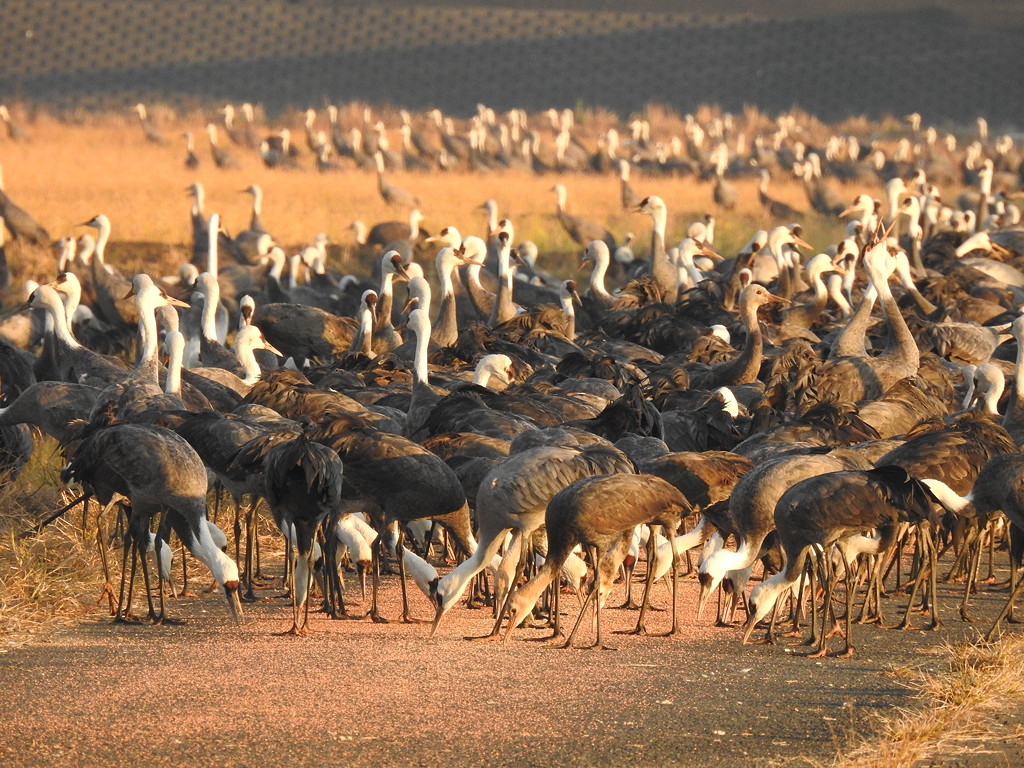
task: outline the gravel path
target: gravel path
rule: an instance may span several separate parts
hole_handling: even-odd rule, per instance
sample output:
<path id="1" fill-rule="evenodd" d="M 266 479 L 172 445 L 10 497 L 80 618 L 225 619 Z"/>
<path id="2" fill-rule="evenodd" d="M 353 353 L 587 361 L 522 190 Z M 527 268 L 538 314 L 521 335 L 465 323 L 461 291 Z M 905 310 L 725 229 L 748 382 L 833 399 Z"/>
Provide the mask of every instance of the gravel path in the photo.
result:
<path id="1" fill-rule="evenodd" d="M 435 640 L 427 639 L 429 626 L 310 619 L 318 634 L 304 638 L 273 636 L 288 626 L 290 611 L 274 590 L 266 590 L 268 601 L 250 606 L 242 626 L 232 624 L 219 594 L 170 602 L 169 614 L 188 619 L 184 626 L 123 626 L 101 616 L 0 656 L 0 766 L 327 766 L 624 765 L 764 766 L 828 759 L 840 737 L 869 729 L 873 712 L 907 703 L 904 682 L 912 668 L 940 669 L 943 643 L 974 631 L 956 619 L 952 594 L 941 603 L 947 627 L 939 632 L 902 632 L 855 626 L 856 656 L 850 659 L 805 660 L 796 648 L 741 646 L 737 628 L 716 628 L 695 621 L 696 581 L 683 581 L 681 638 L 612 636 L 618 651 L 558 650 L 525 639 L 541 636 L 542 630 L 522 630 L 507 644 L 465 641 L 463 637 L 489 630 L 489 613 L 457 605 L 442 622 Z M 981 594 L 974 602 L 976 615 L 989 617 L 1003 603 L 1005 591 Z M 397 617 L 400 607 L 396 577 L 386 577 L 384 614 Z M 636 612 L 613 610 L 604 613 L 613 629 L 633 626 Z M 647 625 L 654 632 L 666 627 L 669 614 L 658 612 Z M 421 617 L 429 616 L 427 601 L 416 591 L 413 604 Z M 561 603 L 575 616 L 575 599 L 567 594 Z M 892 620 L 903 600 L 892 600 L 888 609 Z M 657 603 L 667 604 L 666 591 L 657 591 Z"/>

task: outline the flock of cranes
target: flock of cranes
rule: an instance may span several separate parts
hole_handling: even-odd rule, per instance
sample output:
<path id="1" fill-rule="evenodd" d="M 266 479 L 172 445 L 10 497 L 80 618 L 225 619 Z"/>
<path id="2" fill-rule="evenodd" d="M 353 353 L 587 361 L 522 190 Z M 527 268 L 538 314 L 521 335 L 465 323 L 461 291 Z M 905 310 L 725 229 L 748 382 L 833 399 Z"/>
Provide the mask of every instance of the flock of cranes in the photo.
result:
<path id="1" fill-rule="evenodd" d="M 290 257 L 263 225 L 263 189 L 251 184 L 251 221 L 237 237 L 227 235 L 216 213 L 205 213 L 203 184 L 190 185 L 193 256 L 173 277 L 122 274 L 105 256 L 116 223 L 101 213 L 85 222 L 97 235 L 55 242 L 35 218 L 0 190 L 4 265 L 32 257 L 54 266 L 0 322 L 0 432 L 7 472 L 16 472 L 40 432 L 58 440 L 68 461 L 61 477 L 101 504 L 101 553 L 108 550 L 106 512 L 117 508 L 124 545 L 116 617 L 130 619 L 136 568 L 141 567 L 151 620 L 165 621 L 163 561 L 152 590 L 147 551 L 165 552 L 171 532 L 210 570 L 236 616 L 262 585 L 257 519 L 263 502 L 288 545 L 293 634 L 308 632 L 314 580 L 330 616 L 354 615 L 341 567 L 346 560 L 373 581 L 368 616 L 384 621 L 377 593 L 383 559 L 394 558 L 401 577 L 404 621 L 412 620 L 408 575 L 433 606 L 432 635 L 464 596 L 493 603 L 493 639 L 538 619 L 560 632 L 559 586 L 567 581 L 583 600 L 568 646 L 593 604 L 597 646 L 604 646 L 600 615 L 617 574 L 624 574 L 630 606 L 633 568 L 643 548 L 647 563 L 636 633 L 644 633 L 653 585 L 671 572 L 672 634 L 679 631 L 678 563 L 699 547 L 697 618 L 720 589 L 719 624 L 730 625 L 744 606 L 743 640 L 770 614 L 769 641 L 784 619 L 800 634 L 808 609 L 814 652 L 824 654 L 831 616 L 852 653 L 850 632 L 861 592 L 860 621 L 882 621 L 882 594 L 910 591 L 901 627 L 920 609 L 939 627 L 939 557 L 953 553 L 946 578 L 964 578 L 961 618 L 979 585 L 984 553 L 1005 542 L 1010 552 L 1010 618 L 1024 545 L 1024 274 L 1024 232 L 1019 226 L 1020 155 L 1012 138 L 990 139 L 984 122 L 966 147 L 911 118 L 898 141 L 822 134 L 788 114 L 761 126 L 735 118 L 687 119 L 683 137 L 657 137 L 643 120 L 603 129 L 589 149 L 570 112 L 496 114 L 483 106 L 462 128 L 442 113 L 400 114 L 401 151 L 391 149 L 386 125 L 368 110 L 347 128 L 333 106 L 321 131 L 316 110 L 305 112 L 306 151 L 297 150 L 288 129 L 261 133 L 251 106 L 227 107 L 207 127 L 211 162 L 222 169 L 239 165 L 219 136 L 274 168 L 334 171 L 360 167 L 377 174 L 379 196 L 408 219 L 352 228 L 375 273 L 369 281 L 331 271 L 324 235 Z M 419 228 L 424 200 L 389 181 L 389 169 L 440 172 L 458 167 L 482 172 L 516 168 L 553 175 L 554 217 L 580 247 L 580 268 L 590 266 L 589 286 L 545 272 L 543 257 L 488 200 L 488 228 L 477 237 L 448 226 L 432 237 Z M 647 248 L 567 209 L 572 173 L 587 171 L 619 179 L 609 192 L 651 222 Z M 669 206 L 656 192 L 659 174 L 692 174 L 709 184 L 716 207 L 671 243 Z M 715 219 L 734 215 L 737 179 L 758 178 L 758 200 L 768 225 L 735 254 L 716 252 Z M 841 242 L 809 244 L 799 222 L 834 216 L 849 221 Z M 805 212 L 769 196 L 771 174 L 791 174 L 805 186 Z M 207 508 L 210 487 L 226 490 L 234 503 L 232 537 L 222 537 Z M 102 349 L 79 338 L 83 313 L 105 329 Z M 141 103 L 134 110 L 148 141 L 168 142 Z M 206 162 L 187 133 L 185 166 L 198 171 Z M 28 138 L 0 106 L 11 141 Z M 446 574 L 437 572 L 438 557 L 460 559 Z M 952 184 L 965 190 L 955 202 L 940 192 Z M 765 578 L 750 589 L 759 563 Z"/>

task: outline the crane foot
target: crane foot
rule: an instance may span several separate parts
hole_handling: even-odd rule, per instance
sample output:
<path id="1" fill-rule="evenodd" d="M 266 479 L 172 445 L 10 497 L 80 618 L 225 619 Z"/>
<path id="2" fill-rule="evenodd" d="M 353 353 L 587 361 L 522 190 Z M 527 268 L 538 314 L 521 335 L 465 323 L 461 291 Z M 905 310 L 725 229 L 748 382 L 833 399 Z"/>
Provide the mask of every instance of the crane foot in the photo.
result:
<path id="1" fill-rule="evenodd" d="M 970 623 L 974 623 L 976 620 L 969 615 L 964 608 L 959 609 L 959 614 L 962 621 Z"/>
<path id="2" fill-rule="evenodd" d="M 481 636 L 465 636 L 464 639 L 468 641 L 480 642 L 481 641 L 497 642 L 501 639 L 500 635 L 494 632 Z"/>
<path id="3" fill-rule="evenodd" d="M 282 632 L 272 633 L 272 636 L 308 636 L 314 634 L 316 634 L 306 626 L 301 628 L 294 624 L 287 630 Z"/>
<path id="4" fill-rule="evenodd" d="M 828 639 L 838 634 L 841 637 L 845 638 L 846 634 L 842 627 L 841 623 L 837 620 L 829 631 L 825 636 L 825 639 Z"/>

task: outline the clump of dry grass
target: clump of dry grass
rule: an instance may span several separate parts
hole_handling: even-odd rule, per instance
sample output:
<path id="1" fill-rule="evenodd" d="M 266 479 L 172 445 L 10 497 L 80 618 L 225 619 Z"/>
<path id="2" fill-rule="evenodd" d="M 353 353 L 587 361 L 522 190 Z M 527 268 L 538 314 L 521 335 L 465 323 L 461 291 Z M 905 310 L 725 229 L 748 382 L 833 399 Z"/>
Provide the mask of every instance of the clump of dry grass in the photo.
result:
<path id="1" fill-rule="evenodd" d="M 1024 701 L 1024 635 L 1007 635 L 994 644 L 975 642 L 947 646 L 949 669 L 936 674 L 923 674 L 912 682 L 916 706 L 898 709 L 880 720 L 873 736 L 863 739 L 851 749 L 847 750 L 832 763 L 832 768 L 907 768 L 930 756 L 960 754 L 974 751 L 979 743 L 988 741 L 993 735 L 996 715 Z M 1024 733 L 999 733 L 1000 737 L 1020 738 Z"/>
<path id="2" fill-rule="evenodd" d="M 80 507 L 43 529 L 39 534 L 23 537 L 22 533 L 62 505 L 57 476 L 60 461 L 53 441 L 48 439 L 37 443 L 32 459 L 16 480 L 0 485 L 0 508 L 5 512 L 0 518 L 0 653 L 24 642 L 32 635 L 61 624 L 68 624 L 96 609 L 96 597 L 102 584 L 98 555 L 88 530 L 84 539 L 81 527 Z"/>

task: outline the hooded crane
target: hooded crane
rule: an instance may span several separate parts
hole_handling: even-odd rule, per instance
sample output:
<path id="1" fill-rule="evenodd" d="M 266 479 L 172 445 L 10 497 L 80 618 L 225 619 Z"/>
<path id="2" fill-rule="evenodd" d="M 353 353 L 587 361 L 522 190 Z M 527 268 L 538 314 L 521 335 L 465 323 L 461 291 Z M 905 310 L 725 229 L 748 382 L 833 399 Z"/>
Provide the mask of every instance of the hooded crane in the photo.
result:
<path id="1" fill-rule="evenodd" d="M 469 509 L 463 489 L 454 471 L 441 459 L 407 438 L 366 427 L 352 426 L 349 420 L 337 419 L 316 426 L 309 434 L 309 438 L 330 446 L 344 462 L 346 487 L 351 486 L 351 493 L 365 497 L 376 503 L 380 509 L 379 531 L 386 530 L 395 521 L 405 522 L 430 518 L 435 520 L 451 534 L 457 546 L 468 556 L 477 549 L 470 525 Z M 411 621 L 406 583 L 404 558 L 399 558 L 403 597 L 403 621 Z M 377 599 L 379 576 L 375 567 L 372 604 L 369 614 L 374 621 L 385 621 L 379 616 Z M 378 538 L 374 553 L 376 566 L 379 562 L 382 536 Z M 396 549 L 400 551 L 404 542 L 404 533 L 401 529 Z"/>
<path id="2" fill-rule="evenodd" d="M 841 539 L 873 529 L 882 532 L 881 552 L 887 550 L 895 541 L 897 528 L 900 522 L 938 524 L 933 504 L 935 498 L 924 483 L 912 477 L 901 467 L 883 466 L 868 470 L 848 470 L 811 477 L 795 485 L 783 494 L 775 508 L 775 523 L 786 560 L 785 568 L 754 588 L 748 600 L 749 613 L 744 628 L 743 642 L 747 643 L 755 624 L 766 616 L 781 595 L 796 584 L 811 550 L 826 552 Z M 846 569 L 847 600 L 844 656 L 852 655 L 854 648 L 850 638 L 853 590 L 853 579 L 843 559 Z M 827 588 L 818 650 L 812 656 L 825 656 L 825 624 L 828 618 L 832 588 L 837 579 L 831 578 Z M 935 577 L 934 547 L 929 546 L 929 556 L 933 586 Z M 933 622 L 937 622 L 934 591 L 932 598 Z M 931 535 L 922 530 L 922 538 L 930 542 Z"/>
<path id="3" fill-rule="evenodd" d="M 580 479 L 557 494 L 549 502 L 545 515 L 549 546 L 547 559 L 536 576 L 513 594 L 511 616 L 505 636 L 506 641 L 514 628 L 522 623 L 532 610 L 542 592 L 559 572 L 572 549 L 581 543 L 589 552 L 595 572 L 592 588 L 585 599 L 578 618 L 563 647 L 569 648 L 589 603 L 595 600 L 596 639 L 593 648 L 604 648 L 601 635 L 601 606 L 610 589 L 612 579 L 627 552 L 635 527 L 642 524 L 664 526 L 672 549 L 672 627 L 669 634 L 677 633 L 677 587 L 674 536 L 684 511 L 691 508 L 678 489 L 654 475 L 614 474 Z M 643 604 L 646 605 L 654 568 L 650 568 Z M 642 631 L 643 609 L 636 630 Z M 557 626 L 557 603 L 555 609 Z"/>
<path id="4" fill-rule="evenodd" d="M 293 564 L 294 582 L 292 591 L 293 620 L 292 627 L 283 634 L 308 634 L 308 603 L 307 596 L 312 576 L 314 538 L 317 530 L 327 515 L 340 510 L 343 472 L 342 463 L 335 452 L 326 446 L 308 440 L 304 434 L 294 439 L 274 445 L 267 454 L 264 471 L 267 501 L 274 517 L 283 531 L 294 531 L 294 540 L 289 540 L 289 551 Z M 305 610 L 300 625 L 299 614 L 304 606 Z"/>
<path id="5" fill-rule="evenodd" d="M 79 444 L 69 450 L 70 460 L 62 475 L 65 480 L 73 479 L 91 486 L 102 503 L 109 503 L 115 492 L 124 495 L 131 501 L 131 528 L 137 551 L 143 562 L 143 573 L 148 591 L 148 569 L 145 556 L 150 522 L 159 513 L 163 514 L 157 539 L 165 542 L 171 527 L 194 556 L 206 564 L 216 581 L 223 587 L 232 615 L 237 618 L 242 611 L 238 595 L 239 577 L 237 565 L 215 545 L 206 522 L 207 471 L 200 458 L 184 439 L 170 431 L 159 427 L 129 424 L 94 427 Z M 150 604 L 150 616 L 159 623 L 164 620 L 161 589 L 161 609 L 158 615 Z"/>
<path id="6" fill-rule="evenodd" d="M 476 500 L 479 546 L 474 554 L 440 580 L 430 591 L 436 610 L 431 635 L 435 632 L 442 617 L 459 599 L 474 576 L 490 563 L 510 530 L 514 536 L 501 562 L 500 571 L 506 578 L 505 583 L 512 587 L 521 575 L 526 559 L 527 544 L 534 532 L 543 525 L 545 510 L 550 499 L 569 484 L 583 477 L 616 473 L 633 473 L 632 463 L 617 449 L 600 444 L 585 446 L 539 446 L 513 455 L 493 468 L 482 480 Z M 496 638 L 505 610 L 504 595 L 496 594 L 496 604 L 501 606 L 491 637 Z"/>

